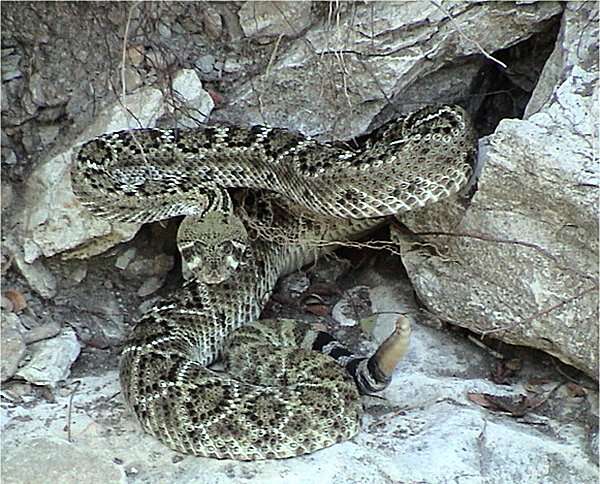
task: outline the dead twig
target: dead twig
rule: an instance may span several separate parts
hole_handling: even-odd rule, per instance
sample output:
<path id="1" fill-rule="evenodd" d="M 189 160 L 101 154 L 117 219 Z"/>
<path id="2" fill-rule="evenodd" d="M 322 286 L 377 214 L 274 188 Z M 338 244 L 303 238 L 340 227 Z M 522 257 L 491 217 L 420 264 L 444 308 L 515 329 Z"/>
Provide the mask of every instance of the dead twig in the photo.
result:
<path id="1" fill-rule="evenodd" d="M 68 410 L 67 417 L 67 423 L 66 427 L 67 431 L 67 438 L 68 442 L 72 443 L 71 424 L 73 398 L 81 383 L 79 380 L 74 382 L 74 387 L 69 398 Z"/>
<path id="2" fill-rule="evenodd" d="M 467 335 L 467 339 L 487 352 L 492 356 L 497 359 L 500 360 L 504 360 L 505 356 L 501 353 L 494 350 L 472 335 Z"/>
<path id="3" fill-rule="evenodd" d="M 129 31 L 134 10 L 141 1 L 135 1 L 130 7 L 128 13 L 123 40 L 122 51 L 121 80 L 121 88 L 122 88 L 120 100 L 120 104 L 126 111 L 130 115 L 136 120 L 140 128 L 144 128 L 144 127 L 135 114 L 126 106 L 126 70 L 127 50 Z M 142 145 L 136 137 L 133 129 L 130 133 L 133 140 L 140 150 L 142 158 L 147 165 L 149 163 Z"/>
<path id="4" fill-rule="evenodd" d="M 559 259 L 559 258 L 545 249 L 533 243 L 518 240 L 497 238 L 483 234 L 466 232 L 425 231 L 427 232 L 416 232 L 411 235 L 418 236 L 442 236 L 462 238 L 470 238 L 486 242 L 517 245 L 533 249 L 534 250 L 554 262 L 559 269 L 572 272 L 585 279 L 592 281 L 598 287 L 598 281 L 591 276 L 571 267 L 564 266 Z"/>
<path id="5" fill-rule="evenodd" d="M 448 10 L 435 0 L 430 0 L 433 5 L 447 15 L 451 22 L 454 26 L 461 37 L 462 37 L 469 42 L 473 43 L 485 57 L 492 61 L 496 63 L 505 69 L 507 68 L 507 65 L 490 54 L 483 48 L 479 42 L 473 39 L 466 35 L 458 23 L 451 14 Z"/>
<path id="6" fill-rule="evenodd" d="M 270 57 L 265 73 L 265 80 L 269 80 L 268 79 L 270 75 L 270 71 L 275 60 L 278 52 L 281 41 L 284 36 L 283 32 L 278 38 L 276 42 Z"/>
<path id="7" fill-rule="evenodd" d="M 582 297 L 586 294 L 594 290 L 598 290 L 598 286 L 593 286 L 578 292 L 573 296 L 563 300 L 556 304 L 536 313 L 525 319 L 520 321 L 517 321 L 509 325 L 497 328 L 482 331 L 481 336 L 482 338 L 495 333 L 511 330 L 520 325 L 527 324 L 560 308 Z"/>
<path id="8" fill-rule="evenodd" d="M 136 1 L 132 3 L 129 9 L 126 23 L 125 28 L 122 51 L 121 79 L 122 94 L 121 95 L 123 104 L 125 103 L 126 91 L 126 65 L 127 47 L 129 31 L 131 23 L 133 12 L 140 1 Z"/>

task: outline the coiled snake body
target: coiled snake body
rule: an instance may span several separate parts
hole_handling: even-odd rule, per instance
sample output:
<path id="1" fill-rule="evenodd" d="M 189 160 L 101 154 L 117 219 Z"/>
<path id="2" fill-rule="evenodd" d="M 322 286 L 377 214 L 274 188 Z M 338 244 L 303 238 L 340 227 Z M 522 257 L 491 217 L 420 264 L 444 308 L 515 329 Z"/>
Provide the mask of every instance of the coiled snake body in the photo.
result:
<path id="1" fill-rule="evenodd" d="M 406 350 L 409 331 L 405 319 L 371 359 L 353 355 L 328 335 L 295 321 L 256 321 L 279 277 L 312 260 L 318 254 L 305 240 L 333 241 L 355 238 L 383 222 L 384 217 L 442 200 L 463 188 L 472 174 L 476 140 L 466 113 L 460 107 L 444 106 L 423 109 L 391 122 L 359 140 L 351 148 L 341 144 L 325 144 L 281 129 L 263 128 L 208 127 L 185 131 L 148 129 L 106 134 L 83 145 L 72 173 L 74 194 L 95 213 L 111 220 L 149 222 L 185 214 L 177 235 L 186 282 L 180 291 L 160 301 L 138 321 L 124 349 L 120 367 L 123 395 L 144 429 L 175 450 L 204 456 L 245 460 L 288 457 L 307 453 L 351 437 L 358 431 L 361 413 L 360 393 L 382 390 L 388 382 L 394 365 Z M 289 242 L 263 239 L 244 223 L 248 220 L 289 235 Z M 264 195 L 264 203 L 233 202 L 229 190 L 238 188 Z M 208 368 L 225 348 L 225 373 Z"/>

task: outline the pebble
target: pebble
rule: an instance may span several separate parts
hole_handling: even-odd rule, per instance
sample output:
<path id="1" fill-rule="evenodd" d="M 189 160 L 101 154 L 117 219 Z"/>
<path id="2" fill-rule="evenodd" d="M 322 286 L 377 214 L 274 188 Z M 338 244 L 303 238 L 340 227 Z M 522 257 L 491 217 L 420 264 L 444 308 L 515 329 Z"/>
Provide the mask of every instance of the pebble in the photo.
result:
<path id="1" fill-rule="evenodd" d="M 223 21 L 221 15 L 217 11 L 212 8 L 206 8 L 204 11 L 204 27 L 206 32 L 210 37 L 214 38 L 218 38 L 222 35 L 223 31 Z"/>
<path id="2" fill-rule="evenodd" d="M 202 56 L 198 58 L 196 62 L 196 66 L 204 73 L 209 73 L 214 70 L 216 58 L 212 55 L 208 54 Z"/>
<path id="3" fill-rule="evenodd" d="M 76 285 L 82 282 L 86 278 L 87 274 L 87 262 L 82 262 L 77 265 L 73 270 L 68 272 L 68 281 L 70 285 Z"/>
<path id="4" fill-rule="evenodd" d="M 367 314 L 371 311 L 371 303 L 369 289 L 367 286 L 357 286 L 348 290 L 341 299 L 337 302 L 332 310 L 332 316 L 341 326 L 355 326 Z"/>
<path id="5" fill-rule="evenodd" d="M 302 294 L 308 289 L 310 285 L 310 281 L 308 277 L 305 273 L 299 272 L 295 272 L 286 277 L 282 279 L 280 283 L 284 293 L 292 297 L 298 297 Z"/>
<path id="6" fill-rule="evenodd" d="M 125 270 L 129 265 L 135 257 L 136 253 L 136 249 L 132 247 L 128 249 L 118 256 L 115 262 L 115 267 L 121 270 Z"/>
<path id="7" fill-rule="evenodd" d="M 2 65 L 1 74 L 2 82 L 6 82 L 14 79 L 22 77 L 22 73 L 19 68 L 20 55 L 16 54 L 12 48 L 7 49 L 2 49 L 1 58 L 2 56 Z"/>
<path id="8" fill-rule="evenodd" d="M 164 277 L 152 276 L 145 281 L 140 287 L 137 292 L 138 296 L 145 297 L 155 292 L 163 286 L 164 282 Z"/>

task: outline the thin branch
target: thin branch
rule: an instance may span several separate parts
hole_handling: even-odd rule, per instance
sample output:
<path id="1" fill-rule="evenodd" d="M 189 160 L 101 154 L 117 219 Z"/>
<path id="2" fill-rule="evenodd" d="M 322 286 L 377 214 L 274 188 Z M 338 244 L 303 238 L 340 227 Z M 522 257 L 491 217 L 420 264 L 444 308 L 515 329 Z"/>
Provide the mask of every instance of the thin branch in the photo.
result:
<path id="1" fill-rule="evenodd" d="M 124 36 L 122 50 L 121 80 L 122 84 L 122 103 L 125 104 L 126 90 L 126 64 L 127 46 L 128 40 L 129 30 L 134 9 L 136 8 L 139 2 L 135 1 L 130 7 L 128 13 L 127 21 L 126 22 Z"/>
<path id="2" fill-rule="evenodd" d="M 68 442 L 72 442 L 71 427 L 71 422 L 73 399 L 76 392 L 79 388 L 81 381 L 74 382 L 74 387 L 69 399 L 68 411 L 67 416 L 67 438 Z"/>
<path id="3" fill-rule="evenodd" d="M 583 278 L 591 281 L 598 285 L 598 280 L 591 276 L 571 267 L 567 267 L 562 264 L 558 257 L 538 245 L 528 242 L 517 240 L 496 238 L 484 234 L 465 232 L 425 231 L 427 232 L 415 232 L 411 235 L 420 236 L 441 236 L 465 238 L 470 238 L 487 242 L 517 245 L 533 249 L 542 255 L 552 260 L 559 269 L 572 272 Z"/>
<path id="4" fill-rule="evenodd" d="M 450 20 L 460 35 L 466 40 L 474 44 L 486 58 L 496 63 L 505 69 L 507 68 L 507 65 L 490 54 L 483 48 L 479 42 L 473 39 L 466 35 L 458 23 L 451 14 L 448 10 L 435 0 L 430 0 L 431 3 L 449 17 Z"/>
<path id="5" fill-rule="evenodd" d="M 598 285 L 596 285 L 580 291 L 570 298 L 565 299 L 554 305 L 546 308 L 539 312 L 538 312 L 523 320 L 515 322 L 509 325 L 480 332 L 482 337 L 488 336 L 488 335 L 513 329 L 517 326 L 527 324 L 560 308 L 582 297 L 586 294 L 598 289 Z"/>
<path id="6" fill-rule="evenodd" d="M 141 129 L 144 127 L 137 117 L 126 105 L 126 69 L 127 49 L 129 30 L 134 9 L 135 9 L 140 1 L 136 1 L 130 6 L 126 23 L 123 41 L 122 52 L 121 78 L 122 90 L 120 104 L 125 108 L 126 112 L 132 116 L 137 122 Z M 148 161 L 143 147 L 135 135 L 135 131 L 130 131 L 131 137 L 140 150 L 142 158 L 148 165 Z"/>
<path id="7" fill-rule="evenodd" d="M 270 57 L 265 73 L 265 80 L 267 80 L 268 79 L 270 75 L 270 71 L 274 62 L 280 45 L 280 43 L 284 36 L 283 32 L 278 38 L 276 42 Z"/>

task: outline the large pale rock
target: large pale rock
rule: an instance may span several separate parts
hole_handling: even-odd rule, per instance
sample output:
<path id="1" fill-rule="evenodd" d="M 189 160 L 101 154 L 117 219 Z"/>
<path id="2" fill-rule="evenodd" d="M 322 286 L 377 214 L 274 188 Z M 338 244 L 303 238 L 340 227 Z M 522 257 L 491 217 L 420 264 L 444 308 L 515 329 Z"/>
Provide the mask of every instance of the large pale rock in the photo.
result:
<path id="1" fill-rule="evenodd" d="M 159 118 L 172 109 L 159 89 L 147 87 L 125 97 L 124 106 L 117 102 L 99 114 L 94 124 L 86 129 L 76 142 L 74 146 L 39 164 L 28 179 L 26 194 L 27 205 L 22 216 L 27 222 L 25 234 L 22 241 L 24 262 L 31 263 L 41 256 L 47 257 L 76 248 L 80 249 L 82 255 L 88 256 L 100 253 L 117 244 L 132 238 L 137 231 L 139 225 L 117 223 L 111 224 L 93 216 L 81 206 L 72 193 L 70 177 L 70 171 L 74 155 L 79 145 L 101 134 L 130 128 L 153 127 Z M 174 78 L 173 86 L 178 102 L 189 107 L 189 116 L 182 114 L 177 120 L 184 126 L 190 125 L 190 121 L 204 121 L 214 106 L 212 100 L 193 71 L 183 69 Z"/>
<path id="2" fill-rule="evenodd" d="M 241 27 L 244 33 L 248 37 L 271 36 L 298 36 L 310 25 L 312 2 L 301 2 L 293 1 L 283 2 L 253 1 L 247 1 L 242 6 L 238 12 Z"/>
<path id="3" fill-rule="evenodd" d="M 548 101 L 541 108 L 535 107 L 527 120 L 503 120 L 493 135 L 482 141 L 480 157 L 484 165 L 478 191 L 466 213 L 451 218 L 449 205 L 402 218 L 414 232 L 452 232 L 451 236 L 424 236 L 421 241 L 436 245 L 443 255 L 424 255 L 423 250 L 414 250 L 413 241 L 408 237 L 402 238 L 405 265 L 421 300 L 435 314 L 441 318 L 483 334 L 488 334 L 513 344 L 532 346 L 548 352 L 598 378 L 598 209 L 597 204 L 598 166 L 594 159 L 594 141 L 597 137 L 597 25 L 588 19 L 598 15 L 598 4 L 567 4 L 557 47 L 549 62 L 563 61 L 561 73 Z M 556 65 L 544 72 L 556 71 Z"/>
<path id="4" fill-rule="evenodd" d="M 477 44 L 491 52 L 511 46 L 544 28 L 546 20 L 562 12 L 559 2 L 539 2 L 535 3 L 489 2 L 481 3 L 457 2 L 438 7 L 435 2 L 394 2 L 342 3 L 332 6 L 329 12 L 321 12 L 319 18 L 301 39 L 296 40 L 288 47 L 278 46 L 266 71 L 243 85 L 231 95 L 231 103 L 221 112 L 225 119 L 235 117 L 248 124 L 265 124 L 288 127 L 313 135 L 319 134 L 342 139 L 364 133 L 374 117 L 393 100 L 400 111 L 409 111 L 421 105 L 464 95 L 480 66 L 480 60 L 452 62 L 481 52 Z M 243 8 L 252 8 L 249 1 Z M 415 92 L 407 95 L 414 86 Z"/>
<path id="5" fill-rule="evenodd" d="M 19 364 L 25 353 L 26 347 L 25 342 L 20 332 L 20 325 L 19 318 L 14 314 L 3 311 L 1 319 L 0 357 L 0 381 L 3 382 L 11 378 L 17 370 Z"/>
<path id="6" fill-rule="evenodd" d="M 65 329 L 61 334 L 51 339 L 38 342 L 29 346 L 32 353 L 32 358 L 28 363 L 18 370 L 16 375 L 36 385 L 43 385 L 54 386 L 59 382 L 64 380 L 68 377 L 72 363 L 77 359 L 81 348 L 75 332 L 71 329 Z"/>
<path id="7" fill-rule="evenodd" d="M 41 255 L 48 257 L 79 246 L 89 241 L 105 237 L 111 241 L 107 244 L 101 244 L 97 250 L 90 249 L 88 253 L 98 253 L 115 244 L 132 238 L 138 227 L 132 224 L 111 224 L 93 216 L 83 209 L 72 193 L 70 177 L 70 171 L 76 148 L 71 147 L 65 151 L 40 164 L 28 179 L 25 214 L 27 222 L 27 234 L 23 242 L 26 262 L 32 263 Z M 95 123 L 82 134 L 75 145 L 80 144 L 100 134 L 129 128 L 153 126 L 160 115 L 164 113 L 161 91 L 153 88 L 146 88 L 126 97 L 125 107 L 116 104 L 100 114 Z M 135 124 L 138 119 L 139 125 Z"/>
<path id="8" fill-rule="evenodd" d="M 561 28 L 553 51 L 546 63 L 525 112 L 525 118 L 528 118 L 549 102 L 554 91 L 566 78 L 572 69 L 577 65 L 588 72 L 597 69 L 598 59 L 598 27 L 597 22 L 589 22 L 597 13 L 593 2 L 566 2 L 561 24 Z"/>

